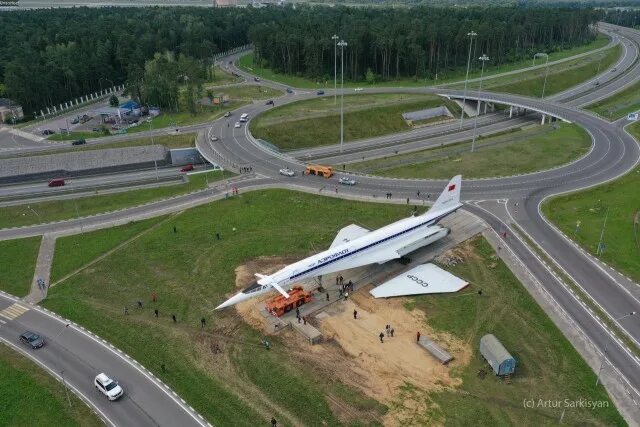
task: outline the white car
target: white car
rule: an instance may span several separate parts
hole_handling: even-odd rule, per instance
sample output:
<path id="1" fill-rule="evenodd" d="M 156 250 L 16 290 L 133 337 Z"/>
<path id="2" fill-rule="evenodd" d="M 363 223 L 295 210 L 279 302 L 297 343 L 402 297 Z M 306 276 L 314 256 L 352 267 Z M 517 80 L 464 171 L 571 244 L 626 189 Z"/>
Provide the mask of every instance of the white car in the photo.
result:
<path id="1" fill-rule="evenodd" d="M 288 168 L 282 168 L 284 169 L 280 169 L 279 172 L 282 176 L 283 175 L 291 177 L 295 176 L 295 172 L 292 170 Z"/>
<path id="2" fill-rule="evenodd" d="M 234 126 L 234 128 L 240 128 L 241 126 L 240 122 L 236 122 Z"/>
<path id="3" fill-rule="evenodd" d="M 359 92 L 363 91 L 363 88 L 355 88 L 354 91 Z"/>
<path id="4" fill-rule="evenodd" d="M 213 134 L 210 138 L 210 140 L 214 142 L 217 141 L 218 141 L 218 137 L 217 137 L 214 135 Z"/>
<path id="5" fill-rule="evenodd" d="M 124 393 L 122 388 L 118 384 L 118 383 L 110 378 L 104 373 L 101 373 L 95 377 L 94 384 L 96 389 L 106 396 L 110 401 L 114 401 L 121 397 Z"/>
<path id="6" fill-rule="evenodd" d="M 354 179 L 346 177 L 342 177 L 339 179 L 339 183 L 345 185 L 355 185 L 356 183 L 356 181 Z"/>

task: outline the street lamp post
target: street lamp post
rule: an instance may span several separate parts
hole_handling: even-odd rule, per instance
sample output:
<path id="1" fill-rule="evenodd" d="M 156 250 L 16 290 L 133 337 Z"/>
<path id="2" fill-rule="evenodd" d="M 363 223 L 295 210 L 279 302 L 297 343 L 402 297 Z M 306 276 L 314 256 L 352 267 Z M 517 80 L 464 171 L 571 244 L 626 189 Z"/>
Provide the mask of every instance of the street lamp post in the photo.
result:
<path id="1" fill-rule="evenodd" d="M 336 94 L 337 88 L 337 40 L 340 38 L 336 35 L 334 35 L 330 38 L 334 41 L 334 105 L 338 104 L 337 103 L 337 92 Z"/>
<path id="2" fill-rule="evenodd" d="M 607 342 L 604 349 L 601 361 L 601 365 L 597 374 L 596 387 L 599 383 L 601 373 L 603 369 L 607 351 L 610 340 L 607 340 Z M 633 316 L 638 312 L 633 311 L 629 313 L 613 320 L 617 321 L 616 322 L 628 317 Z"/>
<path id="3" fill-rule="evenodd" d="M 478 58 L 482 63 L 481 73 L 478 92 L 477 107 L 476 115 L 474 121 L 473 135 L 471 148 L 471 152 L 474 152 L 475 147 L 476 133 L 478 117 L 480 113 L 480 95 L 482 88 L 483 75 L 485 64 L 490 58 L 485 54 Z"/>
<path id="4" fill-rule="evenodd" d="M 342 153 L 343 149 L 344 131 L 343 109 L 344 101 L 344 48 L 348 45 L 343 39 L 338 44 L 341 48 L 341 108 L 340 131 L 340 152 Z"/>
<path id="5" fill-rule="evenodd" d="M 461 115 L 460 124 L 461 129 L 463 125 L 464 111 L 464 107 L 466 103 L 466 97 L 470 64 L 471 53 L 472 47 L 473 37 L 477 36 L 476 32 L 472 31 L 467 34 L 469 37 L 469 44 L 468 59 L 466 73 L 465 83 L 463 95 L 463 99 Z"/>
<path id="6" fill-rule="evenodd" d="M 533 58 L 533 64 L 535 64 L 535 61 L 536 57 L 541 56 L 546 56 L 544 81 L 543 86 L 541 99 L 545 99 L 544 98 L 548 73 L 548 62 L 549 58 L 548 54 L 544 53 L 536 53 Z"/>
<path id="7" fill-rule="evenodd" d="M 149 128 L 151 140 L 151 145 L 153 146 L 154 144 L 152 130 L 152 120 L 149 120 Z M 154 158 L 154 163 L 156 179 L 157 183 L 159 180 L 158 170 L 157 163 L 157 159 Z"/>

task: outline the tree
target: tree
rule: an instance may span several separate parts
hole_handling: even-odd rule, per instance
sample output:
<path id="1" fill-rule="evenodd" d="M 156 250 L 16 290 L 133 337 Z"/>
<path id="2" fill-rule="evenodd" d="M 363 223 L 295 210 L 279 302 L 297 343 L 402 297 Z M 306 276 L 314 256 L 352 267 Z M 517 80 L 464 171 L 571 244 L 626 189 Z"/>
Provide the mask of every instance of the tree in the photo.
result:
<path id="1" fill-rule="evenodd" d="M 376 79 L 376 77 L 371 68 L 367 68 L 366 75 L 365 79 L 368 84 L 372 84 L 375 83 Z"/>
<path id="2" fill-rule="evenodd" d="M 112 107 L 118 107 L 119 105 L 119 100 L 117 96 L 116 95 L 112 95 L 109 100 L 109 105 Z"/>

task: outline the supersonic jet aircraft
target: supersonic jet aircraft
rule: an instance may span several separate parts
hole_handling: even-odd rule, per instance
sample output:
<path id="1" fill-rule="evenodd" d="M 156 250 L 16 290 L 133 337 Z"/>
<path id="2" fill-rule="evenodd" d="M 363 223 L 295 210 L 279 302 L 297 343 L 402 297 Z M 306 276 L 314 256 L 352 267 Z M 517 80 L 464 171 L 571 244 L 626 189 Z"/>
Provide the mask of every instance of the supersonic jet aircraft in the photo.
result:
<path id="1" fill-rule="evenodd" d="M 289 284 L 308 278 L 375 263 L 381 264 L 393 259 L 397 259 L 419 248 L 434 242 L 448 234 L 449 230 L 437 224 L 439 220 L 452 213 L 462 206 L 460 202 L 461 175 L 453 177 L 431 208 L 424 214 L 403 219 L 373 231 L 352 224 L 340 230 L 329 249 L 285 267 L 271 275 L 256 274 L 257 282 L 238 293 L 220 305 L 216 309 L 225 308 L 275 289 L 288 299 L 289 297 L 285 289 Z"/>

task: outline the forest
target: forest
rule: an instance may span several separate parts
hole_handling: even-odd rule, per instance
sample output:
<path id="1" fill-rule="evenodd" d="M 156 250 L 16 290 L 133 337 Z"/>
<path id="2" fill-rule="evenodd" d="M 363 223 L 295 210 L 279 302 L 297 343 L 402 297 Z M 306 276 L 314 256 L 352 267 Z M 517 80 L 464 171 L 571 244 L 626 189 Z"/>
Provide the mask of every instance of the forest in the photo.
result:
<path id="1" fill-rule="evenodd" d="M 6 12 L 0 13 L 0 95 L 14 99 L 23 105 L 26 114 L 116 84 L 127 83 L 138 96 L 167 101 L 170 97 L 159 97 L 158 92 L 162 86 L 149 72 L 157 67 L 166 71 L 169 79 L 187 75 L 179 68 L 196 60 L 204 70 L 214 54 L 250 42 L 254 43 L 256 50 L 255 58 L 278 71 L 318 78 L 333 75 L 333 34 L 339 34 L 348 44 L 345 53 L 345 76 L 352 80 L 363 80 L 368 72 L 381 79 L 392 79 L 397 77 L 442 75 L 465 66 L 468 46 L 467 32 L 473 29 L 479 34 L 473 56 L 487 53 L 496 65 L 530 56 L 533 51 L 550 51 L 586 43 L 595 37 L 593 26 L 601 13 L 590 9 L 526 9 L 514 7 L 452 8 L 363 8 L 308 6 L 295 7 L 235 8 L 79 8 Z M 169 85 L 175 93 L 177 81 Z M 154 87 L 145 91 L 145 82 Z M 202 70 L 191 74 L 201 76 Z"/>
<path id="2" fill-rule="evenodd" d="M 322 10 L 306 8 L 283 16 L 281 20 L 258 24 L 249 30 L 249 37 L 255 46 L 255 60 L 279 72 L 326 79 L 333 75 L 334 61 L 334 43 L 330 35 L 337 34 L 348 43 L 345 53 L 345 72 L 350 80 L 361 80 L 370 68 L 379 79 L 385 80 L 402 77 L 445 77 L 448 72 L 466 65 L 469 45 L 468 33 L 473 30 L 478 34 L 472 57 L 478 57 L 484 52 L 490 57 L 492 64 L 500 64 L 530 57 L 537 52 L 544 51 L 549 52 L 585 43 L 596 37 L 593 27 L 600 14 L 590 9 L 558 9 L 480 8 L 451 9 L 418 7 L 409 9 L 384 9 L 329 8 Z"/>
<path id="3" fill-rule="evenodd" d="M 610 23 L 627 27 L 635 28 L 640 27 L 640 9 L 610 9 L 605 11 L 605 14 L 603 20 Z"/>

